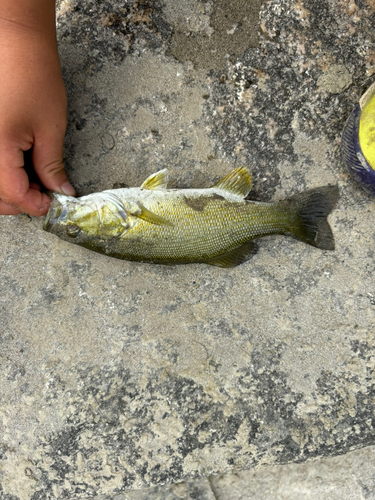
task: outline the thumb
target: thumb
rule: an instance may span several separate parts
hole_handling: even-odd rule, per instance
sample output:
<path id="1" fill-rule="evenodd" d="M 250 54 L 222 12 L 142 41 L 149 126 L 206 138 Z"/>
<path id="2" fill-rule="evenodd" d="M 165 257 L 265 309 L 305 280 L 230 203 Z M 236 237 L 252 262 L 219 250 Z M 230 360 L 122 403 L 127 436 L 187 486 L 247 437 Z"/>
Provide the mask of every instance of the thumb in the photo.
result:
<path id="1" fill-rule="evenodd" d="M 34 168 L 41 182 L 47 189 L 70 196 L 75 196 L 75 191 L 68 179 L 64 169 L 63 156 L 63 142 L 64 136 L 60 134 L 53 136 L 49 133 L 49 137 L 43 137 L 43 139 L 36 138 L 34 143 L 32 157 Z"/>

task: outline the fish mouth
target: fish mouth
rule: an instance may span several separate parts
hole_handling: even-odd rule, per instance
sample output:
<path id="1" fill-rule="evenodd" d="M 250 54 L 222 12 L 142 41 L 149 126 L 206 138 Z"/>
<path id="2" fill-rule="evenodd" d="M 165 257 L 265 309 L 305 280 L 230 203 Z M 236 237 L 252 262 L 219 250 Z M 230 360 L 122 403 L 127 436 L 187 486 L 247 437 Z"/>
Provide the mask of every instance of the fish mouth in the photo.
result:
<path id="1" fill-rule="evenodd" d="M 43 228 L 46 231 L 51 231 L 51 230 L 55 224 L 62 220 L 66 217 L 68 211 L 67 207 L 57 200 L 53 200 L 51 203 L 45 219 L 44 221 Z"/>

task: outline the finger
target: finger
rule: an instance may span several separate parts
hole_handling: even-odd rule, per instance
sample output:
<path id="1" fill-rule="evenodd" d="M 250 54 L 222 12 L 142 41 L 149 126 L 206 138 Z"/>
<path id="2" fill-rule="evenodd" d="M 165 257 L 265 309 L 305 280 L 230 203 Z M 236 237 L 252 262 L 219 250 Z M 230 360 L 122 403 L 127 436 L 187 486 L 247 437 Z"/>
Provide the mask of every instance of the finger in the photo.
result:
<path id="1" fill-rule="evenodd" d="M 46 215 L 50 204 L 50 200 L 46 194 L 42 193 L 36 189 L 30 188 L 28 176 L 23 168 L 23 151 L 16 147 L 11 147 L 7 148 L 3 148 L 0 161 L 0 197 L 3 202 L 14 207 L 20 211 L 36 216 Z"/>
<path id="2" fill-rule="evenodd" d="M 0 201 L 0 215 L 16 215 L 21 213 L 20 211 L 11 205 L 8 204 L 1 200 Z"/>
<path id="3" fill-rule="evenodd" d="M 63 146 L 64 134 L 58 133 L 50 134 L 44 134 L 42 138 L 35 138 L 32 156 L 34 168 L 43 185 L 52 191 L 56 191 L 69 196 L 75 196 L 75 191 L 68 179 L 64 169 L 63 156 Z"/>

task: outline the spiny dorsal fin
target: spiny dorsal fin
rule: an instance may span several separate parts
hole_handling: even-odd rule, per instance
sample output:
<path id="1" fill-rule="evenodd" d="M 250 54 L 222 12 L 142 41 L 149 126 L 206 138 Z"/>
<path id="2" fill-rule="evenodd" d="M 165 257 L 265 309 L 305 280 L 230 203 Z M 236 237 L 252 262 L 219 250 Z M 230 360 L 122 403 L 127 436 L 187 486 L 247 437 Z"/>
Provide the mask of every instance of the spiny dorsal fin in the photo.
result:
<path id="1" fill-rule="evenodd" d="M 230 251 L 215 258 L 206 261 L 208 264 L 224 268 L 229 268 L 234 267 L 248 260 L 256 254 L 258 249 L 256 242 L 250 240 L 242 245 Z"/>
<path id="2" fill-rule="evenodd" d="M 155 190 L 160 189 L 164 189 L 167 187 L 168 179 L 168 174 L 167 169 L 163 169 L 153 174 L 146 179 L 141 186 L 142 189 Z"/>
<path id="3" fill-rule="evenodd" d="M 147 222 L 157 225 L 161 225 L 174 226 L 174 224 L 144 207 L 142 204 L 138 203 L 139 210 L 132 214 L 133 215 Z"/>
<path id="4" fill-rule="evenodd" d="M 246 167 L 238 167 L 222 179 L 216 184 L 212 187 L 225 190 L 237 195 L 245 197 L 247 196 L 251 189 L 252 184 L 252 180 L 251 175 L 249 171 Z"/>

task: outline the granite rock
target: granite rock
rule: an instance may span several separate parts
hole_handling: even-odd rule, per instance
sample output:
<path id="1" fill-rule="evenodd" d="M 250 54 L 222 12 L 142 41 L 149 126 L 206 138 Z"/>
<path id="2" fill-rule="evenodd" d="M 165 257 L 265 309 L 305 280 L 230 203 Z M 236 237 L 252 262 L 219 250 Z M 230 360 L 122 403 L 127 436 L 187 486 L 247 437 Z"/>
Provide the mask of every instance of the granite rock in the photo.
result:
<path id="1" fill-rule="evenodd" d="M 98 497 L 98 500 L 249 500 L 262 500 L 266 499 L 283 500 L 298 500 L 302 498 L 309 500 L 340 500 L 344 499 L 357 500 L 373 500 L 375 496 L 374 469 L 375 457 L 375 447 L 372 446 L 336 457 L 324 458 L 301 464 L 293 464 L 274 466 L 265 466 L 255 470 L 238 472 L 233 474 L 213 476 L 176 484 L 123 492 L 115 497 Z"/>
<path id="2" fill-rule="evenodd" d="M 98 495 L 114 498 L 128 489 L 136 489 L 258 467 L 330 457 L 375 444 L 374 418 L 375 316 L 373 200 L 350 180 L 339 155 L 340 134 L 348 115 L 374 73 L 374 11 L 372 2 L 270 0 L 265 3 L 236 1 L 230 16 L 221 0 L 154 1 L 103 2 L 68 0 L 58 3 L 58 30 L 61 61 L 69 99 L 69 119 L 65 152 L 67 172 L 79 195 L 114 187 L 139 186 L 148 175 L 167 166 L 178 187 L 207 187 L 238 165 L 248 164 L 254 175 L 253 200 L 277 200 L 307 188 L 338 183 L 342 198 L 330 218 L 336 241 L 336 252 L 321 251 L 282 236 L 261 239 L 258 254 L 245 264 L 229 271 L 202 265 L 168 267 L 131 263 L 110 259 L 62 241 L 42 231 L 42 220 L 25 216 L 1 217 L 0 324 L 0 497 L 5 500 L 84 499 Z"/>

